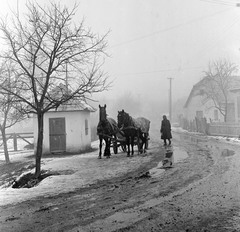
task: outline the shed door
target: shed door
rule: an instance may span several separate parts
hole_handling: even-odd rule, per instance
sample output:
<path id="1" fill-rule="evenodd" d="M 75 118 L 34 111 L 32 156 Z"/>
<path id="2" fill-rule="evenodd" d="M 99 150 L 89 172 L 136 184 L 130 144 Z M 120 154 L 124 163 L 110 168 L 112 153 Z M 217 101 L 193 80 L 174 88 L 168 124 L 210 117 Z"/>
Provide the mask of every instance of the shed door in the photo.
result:
<path id="1" fill-rule="evenodd" d="M 49 129 L 50 147 L 50 152 L 66 151 L 66 139 L 65 122 L 65 118 L 49 118 Z"/>

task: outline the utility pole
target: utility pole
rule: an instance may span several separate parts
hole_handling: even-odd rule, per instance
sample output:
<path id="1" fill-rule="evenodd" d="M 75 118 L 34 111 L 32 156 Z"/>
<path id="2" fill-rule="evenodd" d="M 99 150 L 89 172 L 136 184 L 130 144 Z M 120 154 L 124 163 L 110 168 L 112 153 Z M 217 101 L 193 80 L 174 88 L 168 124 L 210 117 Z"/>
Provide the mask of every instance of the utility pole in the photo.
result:
<path id="1" fill-rule="evenodd" d="M 171 123 L 172 120 L 172 79 L 174 78 L 167 78 L 170 80 L 170 84 L 169 97 L 169 119 Z"/>
<path id="2" fill-rule="evenodd" d="M 68 95 L 68 59 L 66 62 L 66 75 L 65 79 L 66 91 Z"/>

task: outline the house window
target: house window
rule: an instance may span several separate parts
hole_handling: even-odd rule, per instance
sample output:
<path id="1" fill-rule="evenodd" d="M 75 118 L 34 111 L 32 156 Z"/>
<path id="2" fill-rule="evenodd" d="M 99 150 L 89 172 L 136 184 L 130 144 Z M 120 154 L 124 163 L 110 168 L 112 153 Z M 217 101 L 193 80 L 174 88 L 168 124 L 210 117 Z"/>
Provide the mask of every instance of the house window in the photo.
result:
<path id="1" fill-rule="evenodd" d="M 201 118 L 203 118 L 203 111 L 196 111 L 196 117 L 200 119 Z"/>
<path id="2" fill-rule="evenodd" d="M 85 119 L 85 135 L 88 135 L 88 129 L 89 131 L 88 125 L 88 121 L 89 120 Z"/>
<path id="3" fill-rule="evenodd" d="M 214 110 L 214 121 L 218 121 L 219 120 L 218 115 L 218 110 Z"/>
<path id="4" fill-rule="evenodd" d="M 228 103 L 227 106 L 227 122 L 234 122 L 235 120 L 235 107 L 234 103 Z"/>

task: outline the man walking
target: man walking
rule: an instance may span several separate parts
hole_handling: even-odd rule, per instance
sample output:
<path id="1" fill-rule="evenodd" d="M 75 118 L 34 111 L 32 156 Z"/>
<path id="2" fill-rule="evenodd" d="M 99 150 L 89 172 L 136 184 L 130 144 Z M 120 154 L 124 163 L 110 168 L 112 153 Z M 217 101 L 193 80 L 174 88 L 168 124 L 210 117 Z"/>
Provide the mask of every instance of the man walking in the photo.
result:
<path id="1" fill-rule="evenodd" d="M 171 132 L 171 126 L 170 122 L 167 118 L 166 115 L 163 115 L 163 120 L 162 120 L 160 132 L 161 132 L 161 139 L 165 140 L 164 141 L 164 146 L 166 146 L 167 144 L 166 140 L 168 140 L 168 145 L 172 145 L 171 144 L 172 135 Z"/>

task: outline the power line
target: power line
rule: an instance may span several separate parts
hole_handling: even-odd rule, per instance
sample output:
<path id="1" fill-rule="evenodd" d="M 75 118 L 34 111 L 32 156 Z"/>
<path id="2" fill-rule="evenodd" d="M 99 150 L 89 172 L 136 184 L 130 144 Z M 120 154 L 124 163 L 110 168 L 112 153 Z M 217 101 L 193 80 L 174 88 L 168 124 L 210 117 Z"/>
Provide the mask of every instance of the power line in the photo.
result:
<path id="1" fill-rule="evenodd" d="M 226 33 L 229 32 L 234 25 L 239 22 L 239 18 L 240 16 L 237 16 L 230 25 L 228 25 L 224 26 L 224 27 L 222 31 L 223 32 L 221 38 L 221 39 L 225 38 L 229 35 L 233 35 L 229 33 L 230 34 Z M 198 57 L 203 55 L 203 54 L 208 52 L 218 46 L 216 42 L 216 40 L 214 40 L 201 51 L 199 52 L 197 56 L 198 56 Z M 185 64 L 186 66 L 189 62 L 186 64 Z"/>
<path id="2" fill-rule="evenodd" d="M 203 19 L 206 19 L 214 16 L 225 12 L 230 10 L 229 8 L 224 10 L 216 12 L 210 15 L 197 18 L 184 23 L 178 24 L 164 29 L 153 32 L 149 34 L 138 37 L 121 43 L 110 46 L 110 48 L 112 48 L 124 45 L 130 43 L 140 40 L 150 37 L 151 37 L 157 34 L 173 30 L 182 26 L 183 26 L 199 21 Z M 232 8 L 231 9 L 232 11 Z"/>
<path id="3" fill-rule="evenodd" d="M 223 5 L 236 7 L 237 3 L 230 2 L 226 1 L 218 0 L 200 0 L 200 1 L 214 4 Z"/>
<path id="4" fill-rule="evenodd" d="M 153 71 L 142 72 L 130 73 L 115 74 L 115 76 L 121 75 L 122 76 L 138 76 L 136 75 L 140 76 L 139 75 L 151 74 L 164 72 L 175 71 L 179 71 L 194 70 L 199 70 L 204 68 L 201 66 L 198 67 L 197 67 L 183 68 L 185 69 L 181 68 L 169 69 L 165 69 Z"/>

